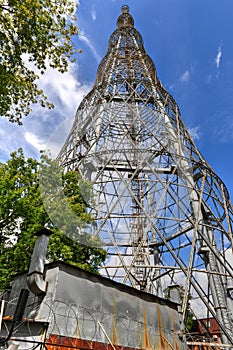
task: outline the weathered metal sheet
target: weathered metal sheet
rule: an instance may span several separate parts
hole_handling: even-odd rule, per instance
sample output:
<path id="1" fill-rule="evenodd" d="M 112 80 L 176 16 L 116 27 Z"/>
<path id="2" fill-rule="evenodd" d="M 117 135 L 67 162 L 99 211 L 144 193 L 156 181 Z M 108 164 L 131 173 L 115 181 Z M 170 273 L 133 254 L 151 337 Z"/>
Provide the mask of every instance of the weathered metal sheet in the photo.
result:
<path id="1" fill-rule="evenodd" d="M 49 264 L 46 271 L 46 280 L 48 287 L 46 295 L 42 298 L 31 295 L 24 315 L 26 319 L 33 319 L 34 324 L 44 322 L 48 324 L 46 339 L 47 347 L 51 350 L 70 347 L 71 348 L 96 349 L 106 348 L 123 349 L 184 349 L 185 345 L 180 338 L 180 319 L 176 304 L 124 285 L 112 281 L 97 275 L 92 274 L 63 263 Z M 16 296 L 15 285 L 20 291 L 20 286 L 24 284 L 25 276 L 21 276 L 13 283 L 12 296 Z M 4 316 L 13 315 L 14 306 L 10 296 L 9 305 Z M 19 346 L 25 349 L 25 345 Z M 35 331 L 32 336 L 36 337 Z"/>

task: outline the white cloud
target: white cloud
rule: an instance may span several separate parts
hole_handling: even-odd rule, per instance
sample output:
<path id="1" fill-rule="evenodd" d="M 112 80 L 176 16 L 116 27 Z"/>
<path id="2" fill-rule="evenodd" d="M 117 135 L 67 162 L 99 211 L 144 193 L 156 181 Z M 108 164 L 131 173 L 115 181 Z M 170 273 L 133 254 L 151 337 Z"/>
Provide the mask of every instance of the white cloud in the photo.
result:
<path id="1" fill-rule="evenodd" d="M 57 157 L 61 149 L 65 142 L 66 138 L 70 131 L 73 124 L 74 118 L 67 118 L 61 123 L 57 126 L 47 141 L 46 145 L 45 150 L 48 155 L 53 158 L 53 159 Z"/>
<path id="2" fill-rule="evenodd" d="M 90 85 L 82 85 L 77 78 L 77 66 L 71 65 L 68 72 L 61 74 L 56 71 L 49 69 L 40 81 L 40 86 L 48 97 L 49 101 L 53 102 L 55 106 L 54 110 L 48 111 L 41 110 L 39 106 L 35 109 L 34 114 L 31 116 L 26 125 L 25 139 L 28 142 L 38 150 L 46 147 L 51 149 L 51 147 L 57 151 L 61 148 L 72 125 L 70 122 L 73 118 L 80 103 L 86 94 L 90 91 L 91 87 Z M 65 127 L 67 119 L 68 121 L 69 129 Z M 54 134 L 56 134 L 56 139 L 54 135 Z"/>
<path id="3" fill-rule="evenodd" d="M 189 133 L 191 136 L 193 140 L 199 140 L 201 135 L 200 129 L 199 126 L 195 126 L 197 127 L 190 128 L 188 129 Z"/>
<path id="4" fill-rule="evenodd" d="M 22 127 L 21 127 L 14 123 L 14 124 L 10 123 L 7 119 L 2 117 L 1 119 L 0 117 L 0 161 L 4 161 L 8 159 L 11 152 L 15 151 L 22 146 L 20 146 L 20 141 L 25 138 L 24 137 Z"/>
<path id="5" fill-rule="evenodd" d="M 180 77 L 179 79 L 182 83 L 185 82 L 189 82 L 190 75 L 189 70 L 186 70 Z"/>
<path id="6" fill-rule="evenodd" d="M 232 115 L 226 115 L 223 110 L 221 119 L 214 128 L 216 137 L 219 142 L 225 143 L 225 144 L 233 141 L 233 124 Z"/>
<path id="7" fill-rule="evenodd" d="M 89 47 L 95 58 L 98 63 L 100 62 L 101 58 L 99 54 L 97 52 L 95 48 L 91 42 L 83 31 L 82 30 L 79 34 L 79 39 L 84 42 L 85 42 L 88 47 Z"/>
<path id="8" fill-rule="evenodd" d="M 96 11 L 93 9 L 91 12 L 92 20 L 95 21 L 96 19 Z"/>
<path id="9" fill-rule="evenodd" d="M 221 61 L 222 55 L 222 50 L 220 45 L 218 48 L 217 54 L 215 58 L 215 62 L 217 69 L 219 69 Z"/>
<path id="10" fill-rule="evenodd" d="M 11 152 L 16 150 L 20 147 L 24 149 L 26 157 L 39 157 L 39 152 L 46 144 L 60 124 L 64 123 L 65 120 L 70 119 L 74 116 L 79 104 L 83 98 L 91 89 L 91 85 L 81 84 L 78 79 L 78 68 L 77 64 L 71 64 L 67 73 L 62 74 L 57 71 L 50 68 L 46 70 L 45 74 L 40 77 L 39 83 L 39 87 L 43 89 L 48 98 L 49 101 L 54 103 L 55 107 L 53 110 L 49 110 L 38 105 L 34 105 L 31 114 L 23 119 L 23 126 L 19 126 L 11 123 L 5 118 L 0 118 L 0 161 L 5 161 L 8 159 Z M 63 128 L 63 137 L 66 137 L 68 131 Z"/>
<path id="11" fill-rule="evenodd" d="M 35 67 L 34 63 L 29 61 L 29 55 L 23 55 L 23 59 L 26 66 L 35 71 L 39 77 L 39 79 L 37 82 L 38 86 L 43 90 L 48 98 L 49 102 L 53 102 L 57 110 L 56 113 L 59 113 L 68 117 L 72 114 L 73 115 L 84 95 L 90 90 L 90 86 L 86 85 L 82 85 L 78 80 L 78 64 L 76 63 L 69 64 L 67 72 L 61 73 L 57 70 L 50 67 L 48 62 L 46 62 L 46 69 L 44 74 L 41 74 L 39 70 Z M 45 113 L 41 113 L 41 107 L 38 105 L 33 105 L 33 113 L 40 113 L 40 119 L 47 115 L 46 114 L 46 109 L 42 109 Z"/>
<path id="12" fill-rule="evenodd" d="M 77 79 L 78 72 L 77 65 L 73 64 L 69 66 L 69 71 L 62 74 L 55 70 L 48 68 L 45 74 L 40 78 L 39 85 L 45 92 L 48 97 L 55 105 L 57 110 L 59 108 L 58 112 L 67 117 L 69 117 L 74 114 L 76 110 L 84 95 L 89 91 L 90 87 L 86 85 L 82 85 Z"/>
<path id="13" fill-rule="evenodd" d="M 206 80 L 207 85 L 208 84 L 211 83 L 212 79 L 212 74 L 209 74 Z"/>
<path id="14" fill-rule="evenodd" d="M 31 132 L 27 131 L 26 131 L 24 135 L 25 136 L 25 140 L 31 145 L 37 149 L 39 151 L 45 148 L 45 144 L 38 138 L 38 136 Z"/>

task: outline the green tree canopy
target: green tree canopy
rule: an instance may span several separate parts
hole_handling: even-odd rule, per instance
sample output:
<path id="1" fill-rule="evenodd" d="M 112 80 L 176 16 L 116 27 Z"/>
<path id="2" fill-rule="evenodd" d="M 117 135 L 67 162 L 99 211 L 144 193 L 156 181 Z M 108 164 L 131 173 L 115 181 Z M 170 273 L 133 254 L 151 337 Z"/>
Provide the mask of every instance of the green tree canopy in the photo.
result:
<path id="1" fill-rule="evenodd" d="M 93 240 L 90 235 L 84 233 L 86 245 L 80 244 L 80 240 L 74 240 L 68 237 L 64 234 L 65 226 L 62 231 L 54 226 L 45 208 L 40 191 L 40 174 L 39 170 L 42 162 L 36 160 L 31 158 L 26 159 L 21 148 L 18 152 L 13 152 L 9 160 L 5 163 L 0 163 L 0 275 L 0 290 L 4 288 L 11 279 L 13 274 L 26 271 L 28 270 L 37 232 L 47 224 L 53 232 L 50 238 L 47 257 L 49 262 L 61 260 L 66 262 L 93 272 L 98 272 L 98 266 L 106 259 L 106 251 L 101 248 L 100 242 Z M 79 219 L 82 226 L 88 228 L 88 224 L 91 220 L 90 214 L 87 213 L 87 193 L 91 188 L 90 184 L 86 183 L 85 188 L 86 193 L 85 200 L 80 192 L 80 190 L 77 172 L 68 172 L 62 175 L 64 187 L 64 191 L 68 204 Z M 51 179 L 57 176 L 52 166 L 52 162 L 44 155 L 42 163 L 47 163 Z M 56 215 L 66 215 L 59 207 L 59 203 L 55 204 L 55 198 L 51 198 L 52 207 L 56 205 Z"/>
<path id="2" fill-rule="evenodd" d="M 69 61 L 73 59 L 75 50 L 73 45 L 72 38 L 79 31 L 75 23 L 75 15 L 76 5 L 74 0 L 25 0 L 21 1 L 17 0 L 0 0 L 0 44 L 1 48 L 0 57 L 0 116 L 5 116 L 11 121 L 21 123 L 22 116 L 30 114 L 32 103 L 40 103 L 41 106 L 53 107 L 53 105 L 47 101 L 47 98 L 42 90 L 38 88 L 37 83 L 38 76 L 37 72 L 43 74 L 47 67 L 57 68 L 61 73 L 67 70 Z M 30 65 L 24 63 L 28 60 Z"/>

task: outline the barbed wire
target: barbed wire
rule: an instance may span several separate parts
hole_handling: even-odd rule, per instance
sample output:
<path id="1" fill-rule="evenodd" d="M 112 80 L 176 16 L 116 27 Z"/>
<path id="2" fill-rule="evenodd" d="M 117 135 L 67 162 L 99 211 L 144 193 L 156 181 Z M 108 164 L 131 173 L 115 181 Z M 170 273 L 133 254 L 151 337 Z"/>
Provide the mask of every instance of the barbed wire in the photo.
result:
<path id="1" fill-rule="evenodd" d="M 179 337 L 175 334 L 175 330 L 168 329 L 167 327 L 157 327 L 153 324 L 146 324 L 142 314 L 133 317 L 129 316 L 126 311 L 118 311 L 115 314 L 101 309 L 100 305 L 96 306 L 78 305 L 56 299 L 51 303 L 43 301 L 43 307 L 47 308 L 47 315 L 43 318 L 43 322 L 49 326 L 40 328 L 35 335 L 35 321 L 41 321 L 37 315 L 34 320 L 26 319 L 16 325 L 12 334 L 11 341 L 15 341 L 21 343 L 27 343 L 32 344 L 24 349 L 33 350 L 40 346 L 59 346 L 66 347 L 66 344 L 60 344 L 49 337 L 53 334 L 71 340 L 68 347 L 77 348 L 75 344 L 77 339 L 105 343 L 109 343 L 101 329 L 100 324 L 102 325 L 107 335 L 112 339 L 113 331 L 113 325 L 121 340 L 119 340 L 120 344 L 124 338 L 124 345 L 128 344 L 131 347 L 137 347 L 142 344 L 146 329 L 151 345 L 156 345 L 161 339 L 161 333 L 163 339 L 168 345 L 174 343 L 174 336 Z M 27 337 L 20 337 L 20 330 L 24 329 L 24 334 L 26 329 Z M 38 340 L 43 328 L 44 341 Z M 8 330 L 6 322 L 4 324 L 5 329 Z M 28 314 L 33 310 L 27 310 Z M 37 302 L 34 304 L 37 306 Z M 24 348 L 20 347 L 21 350 Z"/>

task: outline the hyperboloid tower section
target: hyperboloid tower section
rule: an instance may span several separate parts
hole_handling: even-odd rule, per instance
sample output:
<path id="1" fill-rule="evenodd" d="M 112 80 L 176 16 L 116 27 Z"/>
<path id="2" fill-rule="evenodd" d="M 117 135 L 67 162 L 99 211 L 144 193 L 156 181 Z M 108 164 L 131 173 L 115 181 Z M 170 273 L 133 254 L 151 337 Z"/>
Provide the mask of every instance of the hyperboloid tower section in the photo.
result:
<path id="1" fill-rule="evenodd" d="M 102 273 L 112 279 L 151 293 L 162 296 L 167 287 L 176 284 L 183 286 L 182 310 L 184 315 L 192 294 L 192 306 L 195 314 L 199 315 L 201 310 L 205 318 L 212 317 L 216 319 L 221 331 L 222 342 L 232 344 L 232 308 L 233 273 L 232 266 L 232 210 L 227 189 L 199 152 L 181 118 L 178 106 L 175 101 L 158 80 L 154 63 L 145 51 L 141 35 L 134 27 L 134 21 L 127 6 L 122 6 L 122 12 L 117 21 L 117 28 L 110 37 L 107 52 L 99 66 L 95 83 L 93 88 L 80 104 L 72 129 L 59 155 L 60 163 L 68 170 L 78 171 L 80 177 L 92 182 L 94 194 L 93 206 L 91 212 L 94 218 L 92 233 L 100 237 L 108 253 L 108 258 Z"/>

